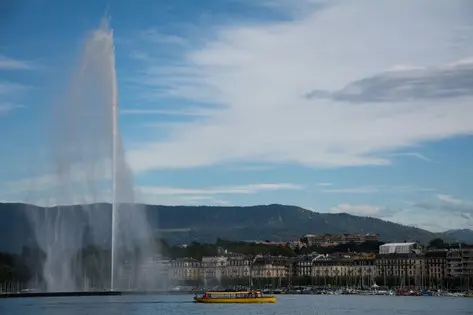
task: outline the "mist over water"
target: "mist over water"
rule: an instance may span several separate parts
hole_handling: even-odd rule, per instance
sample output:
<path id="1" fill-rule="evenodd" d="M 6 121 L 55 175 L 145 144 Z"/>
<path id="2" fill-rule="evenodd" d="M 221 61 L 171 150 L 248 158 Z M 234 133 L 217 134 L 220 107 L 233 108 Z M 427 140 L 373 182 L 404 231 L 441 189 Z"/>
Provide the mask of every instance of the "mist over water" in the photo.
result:
<path id="1" fill-rule="evenodd" d="M 136 204 L 133 183 L 133 176 L 127 164 L 118 125 L 118 97 L 113 34 L 108 19 L 104 17 L 99 28 L 90 33 L 85 40 L 82 54 L 72 75 L 64 100 L 54 105 L 50 120 L 45 127 L 48 131 L 50 143 L 46 160 L 48 171 L 36 185 L 43 185 L 43 190 L 50 192 L 48 196 L 40 195 L 52 207 L 45 210 L 32 207 L 26 211 L 34 233 L 35 242 L 46 255 L 39 282 L 50 292 L 101 289 L 110 289 L 114 290 L 133 289 L 149 290 L 158 288 L 165 284 L 161 272 L 166 272 L 155 262 L 160 261 L 159 248 L 153 241 L 156 237 L 149 227 L 144 206 Z M 90 254 L 85 258 L 81 249 L 90 245 L 109 246 L 99 254 Z M 67 206 L 72 204 L 78 205 L 73 207 Z M 98 203 L 105 201 L 110 204 Z"/>

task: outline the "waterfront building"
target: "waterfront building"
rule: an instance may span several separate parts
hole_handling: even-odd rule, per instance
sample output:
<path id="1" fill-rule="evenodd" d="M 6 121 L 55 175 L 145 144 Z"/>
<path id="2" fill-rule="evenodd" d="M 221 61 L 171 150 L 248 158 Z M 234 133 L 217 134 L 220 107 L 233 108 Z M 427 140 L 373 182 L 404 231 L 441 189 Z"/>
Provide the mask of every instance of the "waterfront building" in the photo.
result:
<path id="1" fill-rule="evenodd" d="M 462 248 L 462 275 L 464 279 L 462 286 L 465 290 L 469 290 L 473 289 L 473 248 Z"/>
<path id="2" fill-rule="evenodd" d="M 297 277 L 308 277 L 312 276 L 312 262 L 314 258 L 313 256 L 307 256 L 299 256 L 296 262 L 296 266 L 295 273 Z"/>
<path id="3" fill-rule="evenodd" d="M 201 262 L 193 258 L 180 258 L 172 261 L 171 262 L 170 279 L 174 282 L 181 283 L 179 282 L 189 283 L 193 283 L 191 282 L 197 283 L 201 278 Z"/>
<path id="4" fill-rule="evenodd" d="M 447 271 L 447 276 L 451 278 L 460 278 L 462 274 L 462 257 L 461 250 L 459 249 L 450 249 L 447 253 L 446 259 Z"/>
<path id="5" fill-rule="evenodd" d="M 227 257 L 221 256 L 213 256 L 215 257 L 209 256 L 211 257 L 203 257 L 201 262 L 202 274 L 202 278 L 203 282 L 206 287 L 212 285 L 222 285 L 221 281 L 225 274 L 227 262 Z"/>
<path id="6" fill-rule="evenodd" d="M 376 274 L 375 255 L 355 255 L 345 254 L 337 257 L 327 256 L 317 257 L 312 260 L 312 271 L 313 283 L 319 285 L 342 285 L 362 287 L 371 286 L 374 282 Z"/>
<path id="7" fill-rule="evenodd" d="M 121 277 L 117 279 L 117 287 L 121 288 L 124 290 L 160 290 L 167 289 L 169 283 L 169 279 L 171 267 L 170 261 L 159 256 L 153 256 L 145 259 L 139 263 L 129 263 L 124 266 L 122 270 L 118 271 Z"/>
<path id="8" fill-rule="evenodd" d="M 469 290 L 473 287 L 473 248 L 459 248 L 457 249 L 451 249 L 447 252 L 446 263 L 446 273 L 448 278 L 452 283 L 452 285 L 461 287 L 462 289 Z"/>
<path id="9" fill-rule="evenodd" d="M 405 287 L 414 286 L 418 287 L 424 285 L 426 274 L 424 260 L 423 256 L 413 253 L 409 253 L 407 254 L 388 254 L 380 255 L 376 261 L 376 269 L 378 278 L 382 279 L 382 283 L 390 286 Z"/>
<path id="10" fill-rule="evenodd" d="M 424 257 L 425 261 L 426 277 L 427 277 L 426 286 L 430 288 L 434 288 L 438 289 L 443 288 L 443 282 L 446 277 L 447 273 L 447 257 L 448 249 L 440 249 L 438 250 L 430 250 L 426 252 Z"/>
<path id="11" fill-rule="evenodd" d="M 377 271 L 376 268 L 376 255 L 372 254 L 356 255 L 351 257 L 352 261 L 352 265 L 349 271 L 352 276 L 353 274 L 358 281 L 357 286 L 365 287 L 366 286 L 373 286 L 376 282 Z"/>
<path id="12" fill-rule="evenodd" d="M 250 257 L 242 255 L 235 255 L 227 257 L 225 274 L 227 278 L 234 279 L 249 279 L 251 269 L 250 264 L 251 260 Z"/>
<path id="13" fill-rule="evenodd" d="M 288 269 L 287 267 L 288 263 L 288 259 L 285 257 L 263 256 L 259 256 L 261 257 L 256 257 L 252 263 L 252 278 L 278 278 L 287 277 Z"/>
<path id="14" fill-rule="evenodd" d="M 288 279 L 291 274 L 292 277 L 292 262 L 289 258 L 280 256 L 257 256 L 252 260 L 251 265 L 251 277 L 253 280 L 253 284 L 254 284 L 260 287 L 264 286 L 281 287 Z"/>

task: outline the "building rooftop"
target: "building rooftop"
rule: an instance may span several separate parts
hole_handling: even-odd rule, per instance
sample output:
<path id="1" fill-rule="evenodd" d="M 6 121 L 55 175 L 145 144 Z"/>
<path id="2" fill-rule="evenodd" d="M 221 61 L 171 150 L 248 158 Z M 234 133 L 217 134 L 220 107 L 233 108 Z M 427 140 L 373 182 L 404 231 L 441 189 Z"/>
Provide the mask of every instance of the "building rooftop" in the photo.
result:
<path id="1" fill-rule="evenodd" d="M 405 242 L 403 243 L 389 243 L 379 246 L 379 254 L 407 254 L 419 251 L 417 242 Z"/>
<path id="2" fill-rule="evenodd" d="M 416 244 L 416 242 L 404 242 L 402 243 L 387 243 L 380 246 L 380 247 L 384 247 L 401 246 L 411 246 Z"/>

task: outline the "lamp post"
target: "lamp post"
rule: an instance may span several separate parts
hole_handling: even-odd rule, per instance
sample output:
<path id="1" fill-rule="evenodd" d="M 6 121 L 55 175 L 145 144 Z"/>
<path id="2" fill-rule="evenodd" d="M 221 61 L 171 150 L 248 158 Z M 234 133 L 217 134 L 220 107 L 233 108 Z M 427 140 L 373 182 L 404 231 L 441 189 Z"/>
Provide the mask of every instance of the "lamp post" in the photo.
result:
<path id="1" fill-rule="evenodd" d="M 249 289 L 251 290 L 253 286 L 253 271 L 254 263 L 255 263 L 257 259 L 261 258 L 261 255 L 251 255 L 249 261 Z"/>

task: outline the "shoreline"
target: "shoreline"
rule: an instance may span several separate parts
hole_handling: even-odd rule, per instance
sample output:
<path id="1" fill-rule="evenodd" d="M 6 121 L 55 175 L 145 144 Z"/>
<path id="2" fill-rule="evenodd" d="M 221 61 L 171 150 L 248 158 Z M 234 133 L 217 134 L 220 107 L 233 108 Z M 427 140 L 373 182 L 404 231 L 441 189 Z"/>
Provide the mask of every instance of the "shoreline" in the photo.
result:
<path id="1" fill-rule="evenodd" d="M 87 291 L 65 292 L 30 292 L 8 293 L 0 293 L 0 299 L 17 298 L 36 298 L 59 297 L 74 297 L 97 296 L 114 296 L 137 295 L 192 295 L 197 292 L 193 290 L 182 290 L 180 291 Z M 273 292 L 271 295 L 335 295 L 364 296 L 389 296 L 432 297 L 473 297 L 473 294 L 469 293 L 451 294 L 443 294 L 439 295 L 435 294 L 424 295 L 420 294 L 370 294 L 362 293 L 340 294 L 315 292 L 305 293 L 288 292 L 280 293 Z"/>
<path id="2" fill-rule="evenodd" d="M 193 291 L 77 291 L 75 292 L 31 292 L 9 293 L 0 293 L 0 299 L 5 298 L 18 298 L 39 297 L 65 297 L 98 296 L 111 296 L 134 295 L 185 295 L 196 293 Z"/>

